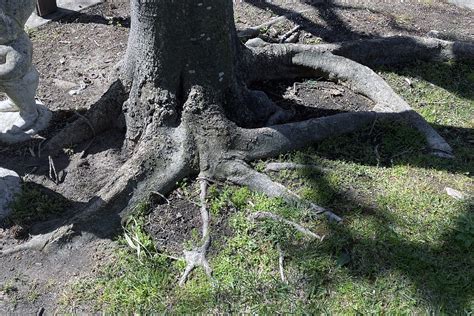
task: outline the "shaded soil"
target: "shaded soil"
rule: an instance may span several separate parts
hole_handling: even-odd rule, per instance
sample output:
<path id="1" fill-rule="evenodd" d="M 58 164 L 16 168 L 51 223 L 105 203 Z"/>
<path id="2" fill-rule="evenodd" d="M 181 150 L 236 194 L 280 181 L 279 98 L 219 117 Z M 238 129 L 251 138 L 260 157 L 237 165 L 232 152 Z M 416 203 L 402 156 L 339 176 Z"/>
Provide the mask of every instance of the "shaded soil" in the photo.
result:
<path id="1" fill-rule="evenodd" d="M 339 85 L 332 82 L 309 79 L 302 79 L 295 81 L 293 80 L 276 82 L 270 81 L 258 83 L 251 87 L 253 89 L 262 90 L 279 106 L 292 114 L 292 121 L 299 121 L 310 118 L 314 118 L 332 115 L 339 113 L 342 111 L 370 111 L 374 105 L 372 101 L 365 97 L 356 93 L 344 86 Z"/>
<path id="2" fill-rule="evenodd" d="M 410 35 L 425 36 L 431 31 L 438 31 L 440 38 L 471 41 L 474 36 L 474 19 L 472 10 L 462 9 L 440 0 L 424 1 L 406 1 L 402 2 L 388 1 L 358 1 L 324 0 L 288 1 L 279 0 L 271 1 L 248 0 L 235 6 L 237 26 L 241 28 L 259 25 L 270 20 L 273 17 L 306 11 L 302 13 L 289 16 L 287 22 L 277 24 L 264 32 L 274 39 L 290 30 L 297 25 L 301 25 L 303 30 L 299 37 L 299 42 L 310 44 L 322 42 L 333 42 L 400 35 Z"/>
<path id="3" fill-rule="evenodd" d="M 38 97 L 53 111 L 53 119 L 49 128 L 40 134 L 48 139 L 69 123 L 79 118 L 77 114 L 86 111 L 108 88 L 110 74 L 123 55 L 126 47 L 129 23 L 127 4 L 103 4 L 76 15 L 52 23 L 31 32 L 34 48 L 34 62 L 41 75 Z M 472 12 L 437 1 L 428 1 L 417 4 L 384 3 L 349 6 L 330 1 L 313 5 L 283 1 L 251 1 L 236 5 L 236 19 L 238 27 L 253 26 L 267 21 L 272 17 L 296 11 L 312 9 L 266 30 L 265 35 L 275 40 L 299 23 L 303 28 L 298 37 L 300 43 L 332 42 L 398 34 L 425 35 L 432 30 L 438 31 L 441 38 L 472 40 L 474 33 Z M 64 290 L 76 281 L 92 275 L 109 259 L 115 243 L 107 238 L 92 240 L 86 250 L 73 243 L 54 253 L 21 253 L 3 258 L 0 273 L 0 313 L 32 314 L 44 310 L 49 314 L 57 310 Z M 50 179 L 48 159 L 41 154 L 41 138 L 12 146 L 0 145 L 0 166 L 17 171 L 25 181 L 40 187 L 42 194 L 61 197 L 69 205 L 63 215 L 67 216 L 85 205 L 106 182 L 107 177 L 124 162 L 120 152 L 124 136 L 115 130 L 96 137 L 93 142 L 67 148 L 53 160 L 61 182 L 57 184 Z M 367 99 L 333 83 L 319 81 L 315 79 L 283 82 L 262 82 L 253 88 L 265 91 L 279 105 L 294 112 L 296 119 L 329 115 L 342 106 L 347 110 L 369 110 L 372 105 Z M 170 204 L 159 204 L 149 216 L 146 228 L 154 237 L 159 248 L 177 255 L 183 250 L 183 246 L 200 228 L 199 208 L 177 191 L 169 198 Z M 31 235 L 50 230 L 59 216 L 53 215 L 46 222 L 18 223 L 7 221 L 0 229 L 0 248 L 22 243 Z M 230 234 L 225 219 L 232 209 L 225 211 L 212 224 L 216 237 Z M 62 311 L 74 312 L 74 306 L 62 307 Z M 84 231 L 82 238 L 92 238 L 90 232 Z"/>
<path id="4" fill-rule="evenodd" d="M 193 185 L 195 194 L 191 197 L 184 194 L 183 190 L 179 189 L 172 193 L 163 204 L 157 205 L 152 208 L 152 212 L 148 215 L 145 227 L 146 232 L 153 236 L 158 250 L 174 256 L 181 256 L 184 250 L 189 250 L 195 247 L 201 246 L 201 217 L 200 212 L 198 186 Z M 232 234 L 231 230 L 228 226 L 228 218 L 234 210 L 232 207 L 226 207 L 219 211 L 219 216 L 213 216 L 211 213 L 211 232 L 213 243 L 220 244 L 219 241 Z M 210 252 L 211 255 L 219 250 L 211 247 Z"/>

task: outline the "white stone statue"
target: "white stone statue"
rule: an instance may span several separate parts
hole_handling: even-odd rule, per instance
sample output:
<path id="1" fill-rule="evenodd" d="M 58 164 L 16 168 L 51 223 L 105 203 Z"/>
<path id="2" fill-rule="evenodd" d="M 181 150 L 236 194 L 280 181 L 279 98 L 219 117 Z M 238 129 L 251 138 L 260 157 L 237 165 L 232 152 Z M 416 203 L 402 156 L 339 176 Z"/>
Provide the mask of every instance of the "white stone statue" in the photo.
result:
<path id="1" fill-rule="evenodd" d="M 36 0 L 0 0 L 0 96 L 0 114 L 0 142 L 13 143 L 24 141 L 47 126 L 52 114 L 40 103 L 35 100 L 35 95 L 39 80 L 39 74 L 32 65 L 32 44 L 24 29 L 25 23 L 35 8 Z"/>
<path id="2" fill-rule="evenodd" d="M 16 195 L 21 191 L 20 178 L 18 174 L 13 171 L 0 167 L 0 223 L 11 214 L 10 204 L 14 199 Z"/>

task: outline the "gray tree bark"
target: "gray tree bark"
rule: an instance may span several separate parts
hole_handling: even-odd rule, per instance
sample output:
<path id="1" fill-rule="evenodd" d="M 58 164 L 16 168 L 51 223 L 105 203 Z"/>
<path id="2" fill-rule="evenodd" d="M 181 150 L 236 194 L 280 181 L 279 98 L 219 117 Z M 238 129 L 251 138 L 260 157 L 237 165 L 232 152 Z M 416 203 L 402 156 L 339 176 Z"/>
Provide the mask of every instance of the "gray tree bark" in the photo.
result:
<path id="1" fill-rule="evenodd" d="M 232 2 L 205 0 L 197 1 L 183 0 L 179 1 L 161 0 L 152 1 L 131 0 L 131 28 L 126 56 L 123 66 L 125 81 L 131 84 L 130 97 L 124 108 L 126 117 L 128 138 L 134 140 L 139 139 L 150 126 L 149 132 L 154 132 L 157 127 L 175 127 L 180 124 L 183 107 L 192 88 L 198 86 L 217 97 L 215 101 L 224 104 L 230 95 L 236 88 L 236 64 L 240 48 L 235 29 Z"/>

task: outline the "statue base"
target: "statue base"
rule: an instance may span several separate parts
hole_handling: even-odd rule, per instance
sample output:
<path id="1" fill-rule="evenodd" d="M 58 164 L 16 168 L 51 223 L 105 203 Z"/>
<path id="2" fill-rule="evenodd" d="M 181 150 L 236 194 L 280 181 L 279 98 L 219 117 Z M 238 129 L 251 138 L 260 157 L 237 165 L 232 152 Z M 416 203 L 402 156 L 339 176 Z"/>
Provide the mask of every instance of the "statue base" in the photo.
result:
<path id="1" fill-rule="evenodd" d="M 0 142 L 10 144 L 18 143 L 30 140 L 36 134 L 47 127 L 51 119 L 52 114 L 42 103 L 37 101 L 36 104 L 36 109 L 37 113 L 33 117 L 29 117 L 23 113 L 19 112 L 0 112 Z"/>
<path id="2" fill-rule="evenodd" d="M 18 174 L 13 171 L 6 169 L 0 167 L 0 222 L 9 216 L 11 212 L 10 207 L 10 203 L 15 199 L 15 195 L 19 193 L 21 189 L 20 178 Z"/>

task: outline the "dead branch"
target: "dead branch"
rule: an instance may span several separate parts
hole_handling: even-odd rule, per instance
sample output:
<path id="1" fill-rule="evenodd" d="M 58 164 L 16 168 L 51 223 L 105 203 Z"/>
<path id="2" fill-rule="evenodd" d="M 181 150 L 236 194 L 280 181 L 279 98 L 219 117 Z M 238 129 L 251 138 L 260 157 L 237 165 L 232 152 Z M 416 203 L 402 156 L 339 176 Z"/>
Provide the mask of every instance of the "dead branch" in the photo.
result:
<path id="1" fill-rule="evenodd" d="M 281 248 L 279 243 L 277 243 L 276 246 L 279 253 L 279 269 L 281 281 L 287 284 L 288 284 L 287 280 L 285 276 L 284 265 L 284 254 Z"/>

